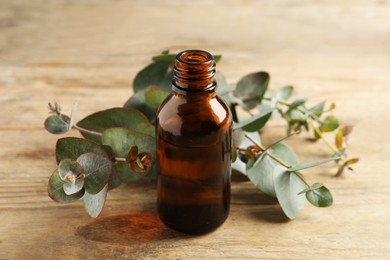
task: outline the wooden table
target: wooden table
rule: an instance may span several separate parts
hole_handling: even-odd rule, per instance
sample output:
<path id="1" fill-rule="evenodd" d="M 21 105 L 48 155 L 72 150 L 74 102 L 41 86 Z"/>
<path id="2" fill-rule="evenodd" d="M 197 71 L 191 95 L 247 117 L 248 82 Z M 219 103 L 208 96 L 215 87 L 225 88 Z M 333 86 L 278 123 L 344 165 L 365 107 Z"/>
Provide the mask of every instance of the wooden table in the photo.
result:
<path id="1" fill-rule="evenodd" d="M 348 258 L 385 259 L 390 257 L 390 179 L 389 175 L 390 133 L 390 1 L 312 1 L 308 0 L 254 1 L 218 1 L 214 4 L 204 1 L 185 2 L 179 1 L 26 1 L 2 0 L 0 4 L 0 102 L 2 111 L 0 121 L 0 259 L 239 259 L 313 259 L 343 259 Z M 177 50 L 199 48 L 224 55 L 218 67 L 232 83 L 249 72 L 264 70 L 271 72 L 271 89 L 277 89 L 288 83 L 296 87 L 295 97 L 308 97 L 310 105 L 325 99 L 337 103 L 336 115 L 345 123 L 354 123 L 356 127 L 350 139 L 350 155 L 362 158 L 353 173 L 334 179 L 335 168 L 331 164 L 306 171 L 308 179 L 325 183 L 334 194 L 334 206 L 320 210 L 308 204 L 296 220 L 288 222 L 276 202 L 255 189 L 250 182 L 233 180 L 231 214 L 226 223 L 214 233 L 198 237 L 190 237 L 178 234 L 164 227 L 156 217 L 155 200 L 155 183 L 147 181 L 123 185 L 109 194 L 102 215 L 96 220 L 89 218 L 83 209 L 81 201 L 64 205 L 54 203 L 47 195 L 46 185 L 51 172 L 55 169 L 54 148 L 57 137 L 46 133 L 42 124 L 47 114 L 47 102 L 55 99 L 61 102 L 65 111 L 70 111 L 74 99 L 79 101 L 79 119 L 95 111 L 122 105 L 132 93 L 131 84 L 136 73 L 149 62 L 150 57 L 166 49 Z M 307 134 L 288 141 L 296 150 L 301 161 L 322 158 L 330 153 L 325 146 L 306 141 Z M 285 126 L 276 119 L 264 132 L 264 142 L 269 143 L 285 135 Z M 76 131 L 65 136 L 79 136 Z"/>

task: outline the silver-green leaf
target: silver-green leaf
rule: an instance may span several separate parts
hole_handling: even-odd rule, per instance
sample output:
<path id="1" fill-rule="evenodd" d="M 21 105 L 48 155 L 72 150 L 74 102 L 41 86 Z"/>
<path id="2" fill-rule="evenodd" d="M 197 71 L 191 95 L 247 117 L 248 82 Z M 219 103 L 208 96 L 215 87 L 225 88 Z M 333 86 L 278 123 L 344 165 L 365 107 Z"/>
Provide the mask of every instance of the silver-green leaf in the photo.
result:
<path id="1" fill-rule="evenodd" d="M 322 185 L 316 188 L 314 187 L 315 183 L 310 190 L 306 192 L 306 197 L 309 202 L 313 205 L 317 207 L 327 207 L 332 205 L 333 203 L 333 198 L 330 192 L 326 187 Z"/>
<path id="2" fill-rule="evenodd" d="M 51 199 L 58 202 L 63 202 L 63 203 L 67 202 L 71 202 L 80 199 L 84 194 L 85 190 L 83 189 L 76 193 L 71 195 L 68 195 L 64 192 L 63 187 L 64 181 L 60 178 L 59 173 L 57 168 L 51 176 L 48 183 L 48 194 Z"/>
<path id="3" fill-rule="evenodd" d="M 101 191 L 108 182 L 112 169 L 112 162 L 108 158 L 92 153 L 81 154 L 77 159 L 77 162 L 81 165 L 85 176 L 84 185 L 86 191 L 90 194 L 96 194 Z"/>
<path id="4" fill-rule="evenodd" d="M 90 194 L 86 192 L 83 198 L 84 206 L 87 212 L 91 217 L 95 218 L 99 216 L 103 208 L 105 201 L 107 193 L 108 187 L 108 185 L 105 185 L 104 187 L 99 193 L 95 194 Z"/>
<path id="5" fill-rule="evenodd" d="M 305 198 L 303 194 L 298 194 L 307 186 L 293 173 L 288 171 L 284 166 L 279 165 L 274 168 L 273 176 L 276 194 L 278 201 L 281 206 L 283 211 L 289 219 L 293 219 L 297 216 L 302 209 L 304 205 Z"/>

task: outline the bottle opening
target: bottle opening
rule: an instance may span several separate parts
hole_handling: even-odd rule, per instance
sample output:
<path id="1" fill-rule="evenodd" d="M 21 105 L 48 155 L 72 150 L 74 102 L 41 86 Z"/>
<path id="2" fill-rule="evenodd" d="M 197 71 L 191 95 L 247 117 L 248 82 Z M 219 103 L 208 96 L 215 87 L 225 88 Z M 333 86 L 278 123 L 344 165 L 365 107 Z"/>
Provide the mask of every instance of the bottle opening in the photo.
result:
<path id="1" fill-rule="evenodd" d="M 177 87 L 181 89 L 194 90 L 212 90 L 215 88 L 216 84 L 213 78 L 215 74 L 215 63 L 211 54 L 205 51 L 199 50 L 188 50 L 179 53 L 176 58 L 174 69 L 174 82 L 173 87 Z"/>
<path id="2" fill-rule="evenodd" d="M 199 50 L 191 50 L 187 51 L 180 52 L 177 58 L 180 61 L 186 63 L 196 64 L 200 64 L 210 62 L 214 61 L 213 60 L 213 58 L 211 54 L 207 52 Z"/>

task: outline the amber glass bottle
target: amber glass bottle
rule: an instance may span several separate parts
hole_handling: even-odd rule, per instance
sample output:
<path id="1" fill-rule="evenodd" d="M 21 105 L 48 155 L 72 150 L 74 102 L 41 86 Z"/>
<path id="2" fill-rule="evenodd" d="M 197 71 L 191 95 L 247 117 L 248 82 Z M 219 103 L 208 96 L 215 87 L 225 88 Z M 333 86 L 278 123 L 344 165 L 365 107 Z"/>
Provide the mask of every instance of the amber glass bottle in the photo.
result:
<path id="1" fill-rule="evenodd" d="M 210 232 L 222 224 L 228 216 L 230 203 L 231 139 L 231 128 L 232 122 L 228 106 L 215 94 L 216 82 L 213 78 L 215 74 L 215 63 L 211 54 L 207 52 L 198 50 L 188 50 L 177 54 L 174 70 L 174 78 L 171 93 L 160 106 L 157 116 L 156 133 L 159 168 L 158 183 L 158 206 L 159 216 L 165 224 L 174 229 L 188 234 L 198 234 Z"/>

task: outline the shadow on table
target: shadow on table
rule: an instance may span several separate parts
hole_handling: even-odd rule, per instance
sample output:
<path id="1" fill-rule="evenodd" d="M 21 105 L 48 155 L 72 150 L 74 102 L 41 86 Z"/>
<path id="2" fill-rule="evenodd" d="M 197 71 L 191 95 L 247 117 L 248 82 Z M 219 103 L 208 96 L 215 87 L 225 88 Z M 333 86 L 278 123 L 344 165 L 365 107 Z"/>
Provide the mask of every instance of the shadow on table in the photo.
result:
<path id="1" fill-rule="evenodd" d="M 83 237 L 88 240 L 110 243 L 110 244 L 127 245 L 133 245 L 139 243 L 189 237 L 189 236 L 170 229 L 164 225 L 155 213 L 149 212 L 134 212 L 129 214 L 119 215 L 100 218 L 95 220 L 89 224 L 78 228 L 76 232 L 76 235 Z"/>
<path id="2" fill-rule="evenodd" d="M 232 186 L 231 209 L 233 211 L 238 210 L 239 214 L 260 221 L 264 221 L 274 223 L 281 223 L 290 222 L 289 218 L 285 216 L 276 198 L 273 198 L 263 193 L 259 190 L 251 183 L 247 177 L 237 172 L 233 172 L 232 177 Z"/>

